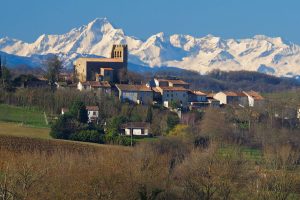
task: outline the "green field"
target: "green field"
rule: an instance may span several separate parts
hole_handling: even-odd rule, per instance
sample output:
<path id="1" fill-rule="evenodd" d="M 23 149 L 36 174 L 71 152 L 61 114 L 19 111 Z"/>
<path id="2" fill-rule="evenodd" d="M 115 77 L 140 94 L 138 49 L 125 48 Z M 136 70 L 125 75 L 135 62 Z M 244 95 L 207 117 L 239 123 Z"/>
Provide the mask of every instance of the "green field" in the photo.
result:
<path id="1" fill-rule="evenodd" d="M 5 122 L 13 122 L 32 127 L 48 127 L 45 121 L 45 119 L 42 111 L 35 109 L 23 107 L 18 107 L 9 105 L 1 104 L 0 105 L 0 121 Z"/>

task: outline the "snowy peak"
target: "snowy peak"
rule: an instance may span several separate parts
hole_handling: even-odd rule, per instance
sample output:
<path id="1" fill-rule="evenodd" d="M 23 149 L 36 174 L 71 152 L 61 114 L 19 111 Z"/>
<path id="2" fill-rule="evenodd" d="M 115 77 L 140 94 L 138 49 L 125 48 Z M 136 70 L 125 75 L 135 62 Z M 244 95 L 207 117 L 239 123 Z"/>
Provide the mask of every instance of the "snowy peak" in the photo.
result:
<path id="1" fill-rule="evenodd" d="M 75 28 L 64 34 L 58 35 L 50 35 L 44 34 L 39 37 L 32 43 L 27 43 L 16 39 L 12 39 L 7 37 L 0 39 L 0 51 L 10 54 L 21 56 L 18 62 L 8 62 L 11 63 L 19 63 L 26 58 L 26 64 L 29 63 L 29 57 L 34 59 L 35 66 L 38 66 L 38 58 L 43 58 L 49 54 L 58 54 L 64 61 L 67 66 L 71 66 L 73 61 L 80 56 L 100 56 L 109 57 L 112 45 L 115 44 L 128 44 L 129 52 L 129 62 L 140 65 L 151 66 L 168 66 L 175 67 L 197 71 L 201 73 L 205 73 L 214 69 L 229 70 L 247 70 L 258 71 L 266 73 L 271 73 L 278 76 L 293 75 L 300 75 L 300 46 L 284 40 L 280 37 L 270 37 L 263 35 L 257 35 L 248 39 L 223 39 L 217 36 L 209 35 L 202 37 L 194 37 L 190 35 L 175 34 L 169 35 L 161 32 L 151 36 L 147 40 L 142 40 L 135 37 L 126 35 L 122 29 L 116 28 L 111 24 L 107 18 L 98 18 L 85 25 Z M 16 56 L 9 56 L 9 59 L 16 59 Z"/>

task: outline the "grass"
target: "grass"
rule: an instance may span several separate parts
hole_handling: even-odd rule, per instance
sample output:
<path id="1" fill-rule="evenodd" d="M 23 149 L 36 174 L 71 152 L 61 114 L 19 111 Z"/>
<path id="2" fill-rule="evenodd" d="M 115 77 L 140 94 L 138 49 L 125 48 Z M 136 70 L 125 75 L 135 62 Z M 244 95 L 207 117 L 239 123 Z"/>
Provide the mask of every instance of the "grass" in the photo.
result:
<path id="1" fill-rule="evenodd" d="M 11 122 L 23 124 L 27 126 L 34 127 L 48 127 L 48 125 L 46 124 L 44 116 L 42 111 L 35 109 L 23 107 L 18 107 L 9 105 L 1 104 L 0 105 L 0 121 L 7 122 Z"/>
<path id="2" fill-rule="evenodd" d="M 49 128 L 33 127 L 25 126 L 21 124 L 14 123 L 8 122 L 0 122 L 0 135 L 14 136 L 21 137 L 37 138 L 44 139 L 51 139 L 51 138 L 49 134 L 50 129 Z"/>

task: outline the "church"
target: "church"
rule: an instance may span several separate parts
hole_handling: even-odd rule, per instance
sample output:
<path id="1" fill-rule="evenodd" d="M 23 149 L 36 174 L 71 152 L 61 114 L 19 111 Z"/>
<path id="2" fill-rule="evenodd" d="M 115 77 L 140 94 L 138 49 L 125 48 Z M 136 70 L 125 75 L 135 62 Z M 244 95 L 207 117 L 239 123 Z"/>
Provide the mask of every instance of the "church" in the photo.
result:
<path id="1" fill-rule="evenodd" d="M 113 83 L 119 83 L 126 80 L 127 66 L 128 53 L 128 49 L 127 45 L 113 45 L 111 53 L 111 58 L 78 58 L 74 63 L 74 71 L 75 75 L 80 82 L 93 81 L 107 81 Z"/>

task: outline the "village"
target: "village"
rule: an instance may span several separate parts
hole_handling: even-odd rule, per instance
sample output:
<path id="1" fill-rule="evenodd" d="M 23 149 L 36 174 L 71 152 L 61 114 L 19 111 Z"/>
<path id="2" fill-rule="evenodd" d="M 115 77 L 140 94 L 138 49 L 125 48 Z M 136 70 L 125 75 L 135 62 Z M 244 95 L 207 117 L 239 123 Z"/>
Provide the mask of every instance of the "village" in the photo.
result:
<path id="1" fill-rule="evenodd" d="M 258 92 L 252 90 L 248 91 L 207 91 L 196 88 L 192 88 L 190 83 L 173 76 L 155 76 L 146 82 L 142 83 L 128 82 L 127 75 L 128 45 L 112 45 L 111 58 L 89 58 L 85 57 L 79 58 L 74 62 L 74 73 L 60 73 L 55 86 L 56 90 L 70 90 L 77 91 L 84 94 L 91 93 L 97 96 L 105 95 L 117 97 L 120 102 L 148 106 L 160 106 L 174 113 L 178 116 L 179 120 L 183 119 L 185 114 L 191 111 L 201 111 L 207 108 L 222 109 L 223 107 L 230 106 L 240 108 L 255 108 L 263 109 L 265 104 L 265 98 Z M 151 130 L 151 123 L 142 121 L 137 121 L 120 124 L 120 135 L 148 136 L 152 135 Z M 86 105 L 88 123 L 99 124 L 99 119 L 101 108 L 95 105 Z M 38 88 L 49 87 L 49 83 L 46 79 L 40 78 L 36 80 L 27 80 L 22 82 L 20 88 Z M 294 117 L 300 119 L 300 108 L 295 107 L 294 111 L 288 111 L 294 113 Z M 280 116 L 280 113 L 275 113 L 275 117 L 288 119 L 291 116 Z M 68 113 L 70 108 L 63 107 L 60 114 Z"/>

